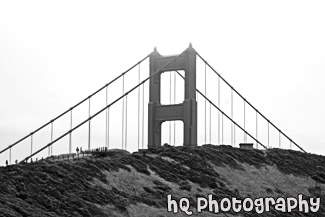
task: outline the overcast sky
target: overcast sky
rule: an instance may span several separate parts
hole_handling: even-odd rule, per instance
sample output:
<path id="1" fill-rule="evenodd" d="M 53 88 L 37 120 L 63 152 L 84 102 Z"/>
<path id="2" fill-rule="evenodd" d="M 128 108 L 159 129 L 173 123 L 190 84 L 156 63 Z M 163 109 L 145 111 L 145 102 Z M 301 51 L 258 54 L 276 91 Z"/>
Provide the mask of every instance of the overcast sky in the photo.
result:
<path id="1" fill-rule="evenodd" d="M 0 150 L 56 116 L 106 83 L 151 52 L 155 46 L 162 55 L 178 54 L 188 47 L 189 43 L 230 83 L 248 100 L 283 131 L 307 151 L 325 155 L 325 117 L 324 113 L 325 109 L 325 1 L 215 1 L 92 1 L 81 1 L 0 1 Z"/>

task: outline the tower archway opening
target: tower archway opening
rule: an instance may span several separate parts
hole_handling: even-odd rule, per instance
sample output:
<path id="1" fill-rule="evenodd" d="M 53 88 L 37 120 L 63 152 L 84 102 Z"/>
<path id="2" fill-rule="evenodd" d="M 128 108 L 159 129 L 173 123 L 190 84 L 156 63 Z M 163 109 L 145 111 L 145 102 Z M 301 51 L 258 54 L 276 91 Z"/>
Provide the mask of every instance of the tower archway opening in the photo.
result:
<path id="1" fill-rule="evenodd" d="M 160 103 L 163 105 L 167 105 L 183 103 L 183 102 L 185 98 L 184 94 L 185 84 L 184 79 L 178 74 L 180 74 L 184 77 L 185 72 L 183 70 L 180 70 L 176 71 L 168 71 L 161 73 L 160 78 L 161 85 L 160 88 Z"/>
<path id="2" fill-rule="evenodd" d="M 184 130 L 184 125 L 183 121 L 176 120 L 178 121 L 164 121 L 162 124 L 161 128 L 162 132 L 161 145 L 167 144 L 173 146 L 182 146 L 184 142 L 183 140 Z"/>

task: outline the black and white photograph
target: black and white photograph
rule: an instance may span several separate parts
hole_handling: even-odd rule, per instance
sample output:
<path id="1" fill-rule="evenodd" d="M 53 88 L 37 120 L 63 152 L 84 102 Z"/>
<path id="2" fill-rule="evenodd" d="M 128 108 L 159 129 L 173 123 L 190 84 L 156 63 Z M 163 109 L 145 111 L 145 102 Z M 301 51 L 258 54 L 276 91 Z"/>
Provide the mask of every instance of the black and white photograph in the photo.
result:
<path id="1" fill-rule="evenodd" d="M 325 216 L 325 65 L 325 1 L 282 0 L 268 1 L 261 0 L 232 1 L 210 0 L 172 0 L 161 1 L 137 0 L 107 1 L 71 0 L 44 1 L 0 0 L 0 217 L 103 217 L 178 217 L 193 216 L 248 217 Z"/>

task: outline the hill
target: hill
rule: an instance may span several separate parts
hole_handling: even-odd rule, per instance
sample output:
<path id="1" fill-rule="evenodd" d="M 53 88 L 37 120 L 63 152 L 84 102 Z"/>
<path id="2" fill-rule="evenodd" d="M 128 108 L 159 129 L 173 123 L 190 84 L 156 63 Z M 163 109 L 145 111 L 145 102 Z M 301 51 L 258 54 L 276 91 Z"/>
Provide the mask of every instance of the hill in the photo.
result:
<path id="1" fill-rule="evenodd" d="M 59 161 L 45 160 L 27 164 L 20 164 L 0 168 L 0 215 L 9 217 L 32 216 L 132 216 L 189 216 L 176 205 L 182 197 L 184 207 L 188 203 L 193 216 L 325 216 L 325 157 L 289 150 L 271 149 L 266 151 L 256 150 L 247 150 L 225 146 L 204 145 L 197 147 L 163 147 L 152 150 L 145 150 L 131 154 L 121 150 L 110 151 L 95 156 L 76 159 L 68 161 Z M 298 198 L 299 194 L 308 203 L 310 198 L 320 198 L 320 203 L 316 213 L 311 212 L 310 206 L 307 213 L 299 210 L 299 205 L 289 213 L 281 211 L 280 207 L 270 206 L 270 210 L 266 212 L 266 206 L 259 206 L 255 199 L 262 198 L 273 198 L 277 201 L 281 196 L 285 199 L 293 197 Z M 218 203 L 219 212 L 215 214 L 217 204 L 210 202 L 221 202 L 225 198 L 235 199 L 245 201 L 248 208 L 252 200 L 254 208 L 249 211 L 241 210 L 237 212 L 233 209 L 227 212 L 221 212 L 222 203 Z M 167 195 L 171 195 L 169 205 L 172 210 L 168 211 L 168 202 Z M 258 214 L 262 207 L 265 211 L 261 214 Z M 171 211 L 177 208 L 177 215 Z M 306 209 L 306 204 L 301 206 Z M 203 211 L 198 210 L 199 206 Z M 210 201 L 208 195 L 211 195 Z"/>

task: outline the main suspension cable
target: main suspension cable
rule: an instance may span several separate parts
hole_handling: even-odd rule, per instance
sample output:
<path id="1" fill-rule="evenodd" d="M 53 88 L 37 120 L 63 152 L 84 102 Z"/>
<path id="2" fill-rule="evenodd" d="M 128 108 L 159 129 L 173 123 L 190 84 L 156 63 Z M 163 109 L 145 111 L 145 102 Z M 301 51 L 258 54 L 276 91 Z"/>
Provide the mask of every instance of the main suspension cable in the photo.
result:
<path id="1" fill-rule="evenodd" d="M 197 52 L 195 51 L 198 57 L 207 64 L 207 65 L 214 73 L 218 75 L 218 77 L 222 79 L 227 85 L 231 86 L 214 68 Z M 280 130 L 280 129 L 271 122 L 260 112 L 249 102 L 246 100 L 245 100 L 247 104 L 257 111 L 264 119 L 269 121 L 269 125 L 270 123 L 275 129 Z M 302 151 L 305 153 L 308 153 L 305 150 L 296 143 L 282 131 L 281 132 L 283 136 L 284 136 L 290 141 L 297 147 Z M 235 89 L 234 88 L 234 92 L 243 99 L 246 99 Z"/>
<path id="2" fill-rule="evenodd" d="M 181 54 L 180 54 L 172 59 L 171 61 L 167 63 L 162 67 L 158 70 L 152 74 L 135 86 L 121 96 L 119 97 L 111 103 L 100 110 L 96 113 L 94 114 L 90 117 L 74 127 L 71 131 L 73 131 L 77 129 L 84 124 L 104 111 L 109 107 L 113 105 L 120 100 L 140 86 L 144 84 L 147 81 L 158 74 L 159 73 L 166 67 L 175 61 L 179 56 L 183 54 L 182 52 Z M 54 143 L 60 140 L 64 137 L 69 134 L 70 131 L 68 131 L 57 138 L 52 142 L 46 145 L 37 151 L 33 153 L 29 156 L 22 160 L 21 162 L 27 162 L 28 158 L 29 159 L 50 146 Z"/>
<path id="3" fill-rule="evenodd" d="M 22 138 L 10 145 L 6 148 L 0 151 L 0 155 L 1 154 L 11 148 L 18 144 L 29 137 L 33 134 L 34 134 L 50 124 L 69 112 L 71 108 L 70 108 L 65 111 L 51 120 L 24 137 Z M 139 61 L 124 72 L 97 90 L 90 95 L 90 97 L 95 95 L 106 87 L 110 85 L 123 76 L 129 72 L 140 63 L 141 63 L 145 60 L 151 55 L 149 54 L 147 55 Z M 86 98 L 85 98 L 73 106 L 71 107 L 74 108 L 75 108 L 81 104 L 88 100 L 89 96 Z"/>

